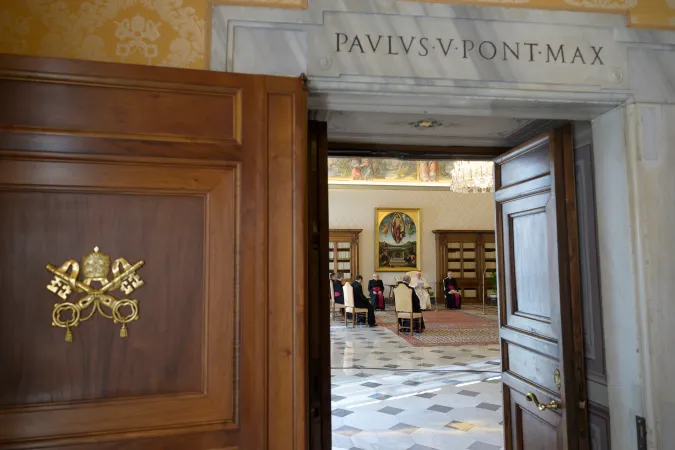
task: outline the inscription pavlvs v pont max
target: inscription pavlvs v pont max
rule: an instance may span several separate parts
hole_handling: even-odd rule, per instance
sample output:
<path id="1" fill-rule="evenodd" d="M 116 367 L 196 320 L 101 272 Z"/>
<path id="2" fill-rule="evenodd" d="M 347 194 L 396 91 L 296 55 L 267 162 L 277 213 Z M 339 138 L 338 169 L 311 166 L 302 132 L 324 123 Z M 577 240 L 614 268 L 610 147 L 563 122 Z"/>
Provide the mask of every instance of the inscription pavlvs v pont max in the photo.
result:
<path id="1" fill-rule="evenodd" d="M 591 45 L 584 46 L 556 45 L 537 43 L 533 42 L 479 41 L 468 39 L 420 37 L 411 36 L 356 34 L 351 36 L 347 33 L 335 32 L 335 51 L 339 53 L 345 53 L 387 55 L 395 56 L 400 55 L 426 57 L 434 54 L 445 57 L 458 57 L 462 59 L 479 58 L 488 61 L 496 60 L 588 65 L 595 65 L 604 66 L 602 52 L 604 47 Z"/>

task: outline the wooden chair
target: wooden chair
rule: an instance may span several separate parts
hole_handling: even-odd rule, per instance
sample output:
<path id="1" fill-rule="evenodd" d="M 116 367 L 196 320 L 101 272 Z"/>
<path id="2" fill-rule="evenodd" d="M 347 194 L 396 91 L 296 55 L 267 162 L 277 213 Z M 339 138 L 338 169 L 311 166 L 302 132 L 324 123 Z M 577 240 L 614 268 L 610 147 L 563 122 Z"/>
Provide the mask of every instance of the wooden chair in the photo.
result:
<path id="1" fill-rule="evenodd" d="M 368 308 L 356 308 L 354 302 L 354 294 L 352 285 L 350 283 L 346 283 L 343 287 L 345 299 L 345 326 L 347 326 L 347 313 L 352 313 L 352 326 L 355 327 L 357 315 L 361 313 L 366 313 L 366 324 L 368 320 Z"/>
<path id="2" fill-rule="evenodd" d="M 333 285 L 331 280 L 330 287 L 330 303 L 332 310 L 332 316 L 334 321 L 335 319 L 336 310 L 344 310 L 345 307 L 344 304 L 338 303 L 335 302 L 335 294 Z"/>
<path id="3" fill-rule="evenodd" d="M 401 321 L 398 319 L 409 319 L 409 326 L 410 336 L 413 336 L 413 322 L 415 319 L 419 320 L 423 318 L 423 314 L 420 312 L 413 312 L 412 297 L 412 291 L 407 285 L 401 284 L 395 288 L 394 293 L 395 306 L 397 321 L 397 330 L 400 335 L 401 329 L 407 328 L 401 325 Z"/>

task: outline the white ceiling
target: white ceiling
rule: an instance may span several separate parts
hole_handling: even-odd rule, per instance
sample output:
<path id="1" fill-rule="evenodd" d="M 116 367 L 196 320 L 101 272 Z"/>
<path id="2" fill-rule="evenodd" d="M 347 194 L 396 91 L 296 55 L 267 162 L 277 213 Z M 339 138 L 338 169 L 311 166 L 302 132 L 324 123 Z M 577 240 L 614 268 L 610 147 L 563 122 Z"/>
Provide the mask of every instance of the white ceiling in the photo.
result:
<path id="1" fill-rule="evenodd" d="M 418 145 L 466 146 L 515 146 L 556 124 L 552 121 L 496 117 L 483 117 L 384 113 L 331 111 L 314 111 L 312 115 L 313 119 L 328 122 L 328 139 L 335 142 L 347 142 Z M 420 127 L 419 122 L 432 122 L 432 127 Z"/>

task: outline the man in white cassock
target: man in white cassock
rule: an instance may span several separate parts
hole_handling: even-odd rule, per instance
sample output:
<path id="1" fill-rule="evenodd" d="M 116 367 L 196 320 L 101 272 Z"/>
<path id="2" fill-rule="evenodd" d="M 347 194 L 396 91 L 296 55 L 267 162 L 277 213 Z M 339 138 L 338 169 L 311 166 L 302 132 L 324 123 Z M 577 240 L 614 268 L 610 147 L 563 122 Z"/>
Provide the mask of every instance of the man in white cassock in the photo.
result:
<path id="1" fill-rule="evenodd" d="M 410 286 L 414 287 L 416 293 L 420 300 L 420 306 L 422 310 L 430 310 L 431 308 L 430 294 L 427 290 L 430 286 L 427 281 L 423 276 L 421 271 L 418 271 L 412 279 L 411 278 Z"/>

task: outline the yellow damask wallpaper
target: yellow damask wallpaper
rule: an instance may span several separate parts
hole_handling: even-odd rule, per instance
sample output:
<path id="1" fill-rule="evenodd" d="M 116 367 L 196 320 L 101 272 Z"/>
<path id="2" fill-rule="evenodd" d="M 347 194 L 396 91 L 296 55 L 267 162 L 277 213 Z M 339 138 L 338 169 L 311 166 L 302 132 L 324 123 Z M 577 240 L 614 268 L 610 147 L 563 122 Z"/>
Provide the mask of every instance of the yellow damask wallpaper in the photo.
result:
<path id="1" fill-rule="evenodd" d="M 207 44 L 210 31 L 210 0 L 0 0 L 0 52 L 94 60 L 203 69 L 207 66 Z M 675 29 L 675 0 L 420 0 L 444 3 L 457 3 L 581 11 L 602 11 L 627 14 L 629 24 L 634 27 Z M 294 8 L 305 8 L 308 0 L 212 0 L 215 3 Z"/>
<path id="2" fill-rule="evenodd" d="M 92 0 L 86 1 L 70 0 L 1 0 L 0 5 L 0 52 L 141 64 L 196 68 L 204 68 L 206 33 L 205 21 L 207 6 L 206 0 Z"/>

